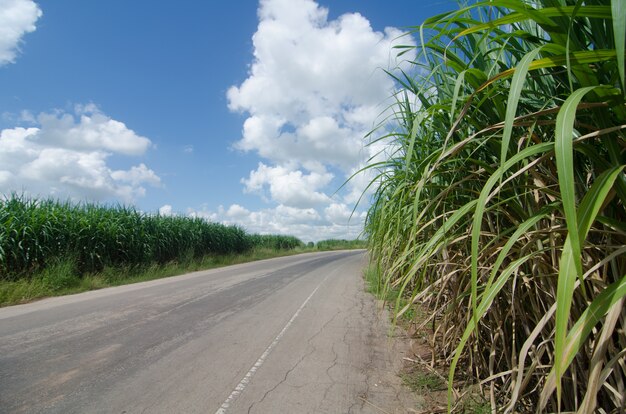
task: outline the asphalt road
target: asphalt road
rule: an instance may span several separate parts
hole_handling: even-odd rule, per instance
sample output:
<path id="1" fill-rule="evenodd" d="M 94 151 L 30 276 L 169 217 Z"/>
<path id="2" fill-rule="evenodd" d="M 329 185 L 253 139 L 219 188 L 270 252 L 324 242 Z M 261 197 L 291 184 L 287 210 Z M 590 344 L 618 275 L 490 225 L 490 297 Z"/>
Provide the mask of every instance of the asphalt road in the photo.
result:
<path id="1" fill-rule="evenodd" d="M 374 299 L 363 291 L 362 270 L 367 263 L 363 250 L 307 254 L 255 262 L 148 282 L 100 290 L 0 309 L 0 413 L 362 413 L 403 412 L 416 402 L 401 388 L 397 374 L 398 350 L 388 336 L 388 321 L 377 310 Z"/>

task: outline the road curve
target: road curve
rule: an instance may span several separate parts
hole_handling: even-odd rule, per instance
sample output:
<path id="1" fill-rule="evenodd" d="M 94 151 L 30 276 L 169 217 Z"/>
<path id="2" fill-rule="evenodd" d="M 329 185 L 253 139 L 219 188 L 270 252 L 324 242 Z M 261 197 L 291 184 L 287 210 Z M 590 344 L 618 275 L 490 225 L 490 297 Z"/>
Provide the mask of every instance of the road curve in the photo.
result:
<path id="1" fill-rule="evenodd" d="M 361 273 L 366 263 L 364 250 L 307 254 L 267 260 L 75 295 L 48 299 L 29 304 L 0 309 L 0 413 L 355 413 L 406 412 L 404 407 L 416 404 L 401 388 L 390 355 L 398 351 L 387 337 L 387 322 L 377 314 L 373 298 L 364 293 Z"/>

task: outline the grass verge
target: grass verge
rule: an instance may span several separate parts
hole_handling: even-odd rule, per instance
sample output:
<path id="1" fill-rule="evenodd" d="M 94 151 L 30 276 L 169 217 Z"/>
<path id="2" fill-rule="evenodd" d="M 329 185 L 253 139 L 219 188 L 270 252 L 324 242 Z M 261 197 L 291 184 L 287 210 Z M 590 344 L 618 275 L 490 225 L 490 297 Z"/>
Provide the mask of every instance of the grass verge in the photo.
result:
<path id="1" fill-rule="evenodd" d="M 170 262 L 163 265 L 156 265 L 129 267 L 106 267 L 100 272 L 81 275 L 76 269 L 75 263 L 71 260 L 60 260 L 28 278 L 12 281 L 0 280 L 0 306 L 6 306 L 24 303 L 47 297 L 67 295 L 103 288 L 135 283 L 163 278 L 201 270 L 205 270 L 254 261 L 303 253 L 320 251 L 315 248 L 302 248 L 287 250 L 280 250 L 265 248 L 256 248 L 248 252 L 240 254 L 214 255 L 208 255 L 198 259 L 189 258 Z"/>
<path id="2" fill-rule="evenodd" d="M 408 302 L 400 294 L 400 290 L 396 289 L 384 284 L 384 282 L 380 275 L 379 270 L 376 266 L 372 265 L 365 269 L 364 276 L 366 283 L 366 290 L 378 299 L 383 301 L 393 307 L 402 308 L 406 306 Z M 416 315 L 417 308 L 411 307 L 400 316 L 400 322 L 410 322 Z M 394 324 L 399 321 L 394 320 Z M 394 311 L 391 315 L 395 315 Z"/>

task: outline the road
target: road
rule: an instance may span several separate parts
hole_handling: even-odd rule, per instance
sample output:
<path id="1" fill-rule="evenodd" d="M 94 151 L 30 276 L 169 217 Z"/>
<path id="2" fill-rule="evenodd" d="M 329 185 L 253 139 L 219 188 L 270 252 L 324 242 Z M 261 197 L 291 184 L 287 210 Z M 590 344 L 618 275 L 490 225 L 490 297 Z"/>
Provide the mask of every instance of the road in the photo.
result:
<path id="1" fill-rule="evenodd" d="M 0 309 L 0 413 L 384 413 L 407 412 L 405 407 L 416 404 L 412 396 L 401 388 L 397 374 L 398 348 L 388 336 L 388 321 L 376 308 L 375 300 L 365 292 L 362 271 L 366 263 L 365 251 L 343 251 L 307 254 L 260 261 L 147 282 L 56 298 Z"/>

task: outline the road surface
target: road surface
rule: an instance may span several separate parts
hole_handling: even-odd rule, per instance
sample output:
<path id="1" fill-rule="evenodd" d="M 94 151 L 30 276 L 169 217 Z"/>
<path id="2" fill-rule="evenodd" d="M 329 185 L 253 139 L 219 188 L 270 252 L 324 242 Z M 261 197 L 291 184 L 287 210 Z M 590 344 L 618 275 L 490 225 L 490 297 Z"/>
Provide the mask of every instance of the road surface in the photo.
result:
<path id="1" fill-rule="evenodd" d="M 388 336 L 388 322 L 377 310 L 374 299 L 363 291 L 362 270 L 367 263 L 364 250 L 306 254 L 238 265 L 147 282 L 56 298 L 0 309 L 0 413 L 7 413 L 399 413 L 416 406 L 410 394 L 403 390 L 395 372 L 401 356 Z"/>

